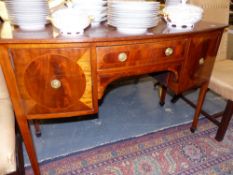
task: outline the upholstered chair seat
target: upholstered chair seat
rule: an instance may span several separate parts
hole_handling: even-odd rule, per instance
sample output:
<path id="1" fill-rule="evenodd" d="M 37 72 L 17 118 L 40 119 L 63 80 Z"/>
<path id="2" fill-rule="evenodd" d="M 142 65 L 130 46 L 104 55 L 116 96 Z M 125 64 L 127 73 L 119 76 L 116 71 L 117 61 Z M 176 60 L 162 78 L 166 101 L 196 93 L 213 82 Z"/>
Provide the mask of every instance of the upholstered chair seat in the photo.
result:
<path id="1" fill-rule="evenodd" d="M 0 175 L 6 175 L 4 174 L 13 175 L 23 175 L 25 174 L 24 163 L 23 154 L 22 143 L 22 139 L 16 126 L 15 118 L 12 104 L 9 95 L 2 69 L 0 65 Z"/>
<path id="2" fill-rule="evenodd" d="M 15 129 L 14 114 L 12 110 L 12 108 L 11 101 L 8 99 L 0 99 L 0 139 L 1 137 L 0 146 L 0 174 L 5 174 L 10 173 L 16 171 L 16 160 L 15 141 Z"/>
<path id="3" fill-rule="evenodd" d="M 14 113 L 13 111 L 11 102 L 9 98 L 9 94 L 6 85 L 4 77 L 2 71 L 1 67 L 0 70 L 0 140 L 1 138 L 0 145 L 0 175 L 10 173 L 16 171 L 16 164 L 15 137 L 16 139 L 15 132 L 15 124 Z"/>
<path id="4" fill-rule="evenodd" d="M 211 78 L 210 82 L 209 83 L 209 88 L 213 91 L 220 95 L 224 98 L 228 100 L 232 100 L 233 102 L 233 60 L 225 59 L 226 60 L 216 61 L 215 63 Z"/>

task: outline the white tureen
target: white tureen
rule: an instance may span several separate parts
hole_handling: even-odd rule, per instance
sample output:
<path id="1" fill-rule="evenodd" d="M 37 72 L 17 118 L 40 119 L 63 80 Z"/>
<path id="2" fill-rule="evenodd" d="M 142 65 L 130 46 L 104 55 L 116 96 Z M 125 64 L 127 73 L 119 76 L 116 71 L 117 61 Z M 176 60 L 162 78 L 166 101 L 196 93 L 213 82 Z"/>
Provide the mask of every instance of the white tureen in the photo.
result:
<path id="1" fill-rule="evenodd" d="M 187 0 L 182 0 L 182 3 L 178 5 L 168 6 L 163 9 L 163 12 L 164 18 L 168 25 L 168 27 L 178 29 L 191 29 L 193 28 L 195 23 L 196 23 L 202 19 L 203 9 L 200 7 L 194 5 L 186 4 Z"/>
<path id="2" fill-rule="evenodd" d="M 51 21 L 54 26 L 58 29 L 62 35 L 71 36 L 78 35 L 82 35 L 84 31 L 84 29 L 88 27 L 90 25 L 91 21 L 89 17 L 84 13 L 82 13 L 72 8 L 68 7 L 69 8 L 60 9 L 52 13 L 51 17 Z"/>

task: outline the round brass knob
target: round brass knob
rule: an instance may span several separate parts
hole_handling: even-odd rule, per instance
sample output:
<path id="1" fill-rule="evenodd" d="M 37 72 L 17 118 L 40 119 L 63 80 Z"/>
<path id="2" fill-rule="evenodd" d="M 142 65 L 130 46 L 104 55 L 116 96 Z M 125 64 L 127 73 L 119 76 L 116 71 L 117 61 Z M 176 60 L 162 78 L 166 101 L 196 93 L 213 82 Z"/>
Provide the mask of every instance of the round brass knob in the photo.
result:
<path id="1" fill-rule="evenodd" d="M 123 52 L 118 55 L 118 60 L 121 62 L 123 62 L 127 60 L 127 54 Z"/>
<path id="2" fill-rule="evenodd" d="M 57 89 L 61 87 L 61 81 L 57 79 L 55 79 L 50 82 L 52 88 Z"/>
<path id="3" fill-rule="evenodd" d="M 167 48 L 166 47 L 165 54 L 167 56 L 171 56 L 173 53 L 173 48 L 169 48 L 171 47 Z"/>
<path id="4" fill-rule="evenodd" d="M 204 58 L 200 58 L 199 61 L 199 65 L 200 65 L 204 64 L 205 60 Z"/>

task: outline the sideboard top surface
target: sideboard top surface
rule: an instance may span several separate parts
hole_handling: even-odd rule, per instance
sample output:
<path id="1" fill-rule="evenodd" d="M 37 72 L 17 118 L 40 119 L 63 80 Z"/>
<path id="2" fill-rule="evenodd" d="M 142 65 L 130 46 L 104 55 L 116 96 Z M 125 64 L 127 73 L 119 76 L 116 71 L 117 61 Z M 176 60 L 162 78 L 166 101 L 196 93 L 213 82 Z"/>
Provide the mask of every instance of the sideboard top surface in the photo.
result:
<path id="1" fill-rule="evenodd" d="M 117 41 L 136 40 L 161 38 L 171 36 L 177 36 L 188 35 L 192 33 L 207 32 L 213 31 L 227 26 L 223 24 L 210 23 L 202 21 L 196 24 L 192 31 L 179 31 L 179 32 L 169 29 L 164 21 L 161 21 L 158 25 L 152 28 L 148 29 L 146 33 L 140 34 L 125 34 L 118 32 L 116 28 L 109 26 L 106 22 L 102 24 L 97 27 L 88 27 L 85 31 L 83 35 L 77 36 L 63 36 L 59 35 L 58 31 L 50 25 L 47 25 L 45 29 L 40 31 L 22 31 L 17 27 L 13 28 L 7 27 L 0 23 L 0 44 L 21 43 L 58 43 L 56 42 L 63 43 L 77 43 L 94 42 Z"/>

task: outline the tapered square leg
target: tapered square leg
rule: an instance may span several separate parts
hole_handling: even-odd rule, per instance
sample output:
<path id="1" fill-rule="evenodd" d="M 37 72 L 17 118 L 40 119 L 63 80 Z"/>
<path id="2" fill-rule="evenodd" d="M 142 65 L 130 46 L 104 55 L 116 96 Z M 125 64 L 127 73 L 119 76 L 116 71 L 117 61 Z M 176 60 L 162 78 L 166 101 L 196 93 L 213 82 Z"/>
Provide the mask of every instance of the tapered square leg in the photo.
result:
<path id="1" fill-rule="evenodd" d="M 217 133 L 215 139 L 219 141 L 222 141 L 224 137 L 226 132 L 231 119 L 233 114 L 233 101 L 229 100 L 228 99 L 226 107 L 224 111 L 224 113 L 221 120 Z"/>

